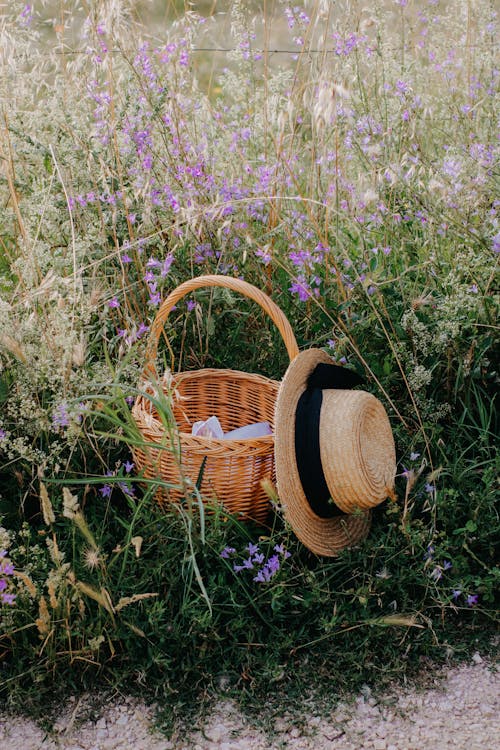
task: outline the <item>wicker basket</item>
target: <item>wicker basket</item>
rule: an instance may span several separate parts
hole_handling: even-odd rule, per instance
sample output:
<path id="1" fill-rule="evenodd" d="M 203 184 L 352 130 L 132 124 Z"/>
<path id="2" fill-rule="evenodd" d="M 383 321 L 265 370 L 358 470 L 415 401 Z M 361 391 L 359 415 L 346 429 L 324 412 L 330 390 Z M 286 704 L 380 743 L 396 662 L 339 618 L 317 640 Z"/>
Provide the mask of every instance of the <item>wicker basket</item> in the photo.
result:
<path id="1" fill-rule="evenodd" d="M 261 484 L 264 479 L 275 480 L 274 457 L 274 435 L 255 438 L 222 440 L 193 436 L 191 430 L 193 422 L 217 415 L 225 432 L 247 424 L 268 421 L 274 430 L 274 412 L 279 383 L 259 375 L 232 370 L 203 369 L 174 375 L 167 388 L 173 393 L 173 411 L 177 429 L 174 434 L 168 435 L 150 398 L 145 394 L 136 399 L 132 414 L 148 446 L 134 449 L 133 454 L 136 465 L 146 478 L 160 478 L 171 486 L 170 490 L 159 489 L 155 497 L 163 508 L 184 498 L 187 490 L 201 478 L 200 490 L 204 497 L 216 499 L 231 513 L 263 523 L 269 511 L 269 499 Z M 271 318 L 282 335 L 290 360 L 298 354 L 298 347 L 291 326 L 282 312 L 270 298 L 251 284 L 235 278 L 214 275 L 198 277 L 183 283 L 168 296 L 161 306 L 151 329 L 145 364 L 145 378 L 153 379 L 158 342 L 168 315 L 181 298 L 199 288 L 217 286 L 239 292 L 258 303 Z"/>

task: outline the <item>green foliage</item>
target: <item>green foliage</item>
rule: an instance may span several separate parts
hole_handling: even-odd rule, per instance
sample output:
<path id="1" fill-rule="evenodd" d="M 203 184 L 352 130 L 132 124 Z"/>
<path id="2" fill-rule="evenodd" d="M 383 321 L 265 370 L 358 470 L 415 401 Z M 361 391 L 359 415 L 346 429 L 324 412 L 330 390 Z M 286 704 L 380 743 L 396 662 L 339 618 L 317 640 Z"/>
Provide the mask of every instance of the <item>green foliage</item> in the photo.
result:
<path id="1" fill-rule="evenodd" d="M 0 133 L 0 156 L 6 172 L 0 183 L 0 493 L 1 596 L 0 651 L 2 663 L 1 697 L 10 704 L 39 711 L 49 697 L 96 686 L 135 691 L 186 713 L 194 700 L 230 688 L 247 704 L 306 690 L 313 678 L 348 689 L 370 680 L 379 685 L 413 669 L 427 656 L 440 660 L 488 645 L 495 624 L 498 464 L 496 452 L 498 365 L 497 295 L 494 285 L 499 239 L 495 177 L 494 98 L 499 75 L 493 63 L 490 3 L 463 4 L 457 1 L 426 15 L 376 4 L 372 18 L 357 18 L 351 3 L 338 3 L 330 14 L 317 2 L 309 19 L 293 9 L 285 20 L 311 50 L 320 48 L 325 27 L 332 54 L 318 55 L 299 49 L 293 65 L 278 65 L 256 54 L 243 3 L 232 3 L 234 46 L 227 69 L 207 77 L 188 52 L 202 35 L 193 13 L 153 42 L 140 44 L 128 3 L 113 3 L 85 19 L 83 43 L 88 52 L 68 61 L 66 47 L 39 59 L 29 54 L 38 42 L 37 18 L 27 23 L 22 3 L 14 3 L 2 29 L 0 95 L 6 115 Z M 218 507 L 204 507 L 197 486 L 191 486 L 183 503 L 162 514 L 153 499 L 159 482 L 135 475 L 130 449 L 146 446 L 129 409 L 140 390 L 149 333 L 161 300 L 181 282 L 206 272 L 240 276 L 267 292 L 288 317 L 300 347 L 318 346 L 365 375 L 367 388 L 385 402 L 398 449 L 398 501 L 378 507 L 367 542 L 332 559 L 317 559 L 294 538 L 274 498 L 267 528 L 244 524 Z M 162 369 L 234 368 L 280 378 L 287 366 L 286 350 L 274 325 L 255 304 L 222 289 L 203 289 L 179 302 L 168 318 L 156 365 Z M 168 434 L 173 429 L 171 396 L 148 395 Z M 265 562 L 279 567 L 265 580 Z M 264 561 L 251 561 L 253 544 Z M 457 45 L 466 27 L 468 44 Z M 7 85 L 16 78 L 15 99 Z"/>

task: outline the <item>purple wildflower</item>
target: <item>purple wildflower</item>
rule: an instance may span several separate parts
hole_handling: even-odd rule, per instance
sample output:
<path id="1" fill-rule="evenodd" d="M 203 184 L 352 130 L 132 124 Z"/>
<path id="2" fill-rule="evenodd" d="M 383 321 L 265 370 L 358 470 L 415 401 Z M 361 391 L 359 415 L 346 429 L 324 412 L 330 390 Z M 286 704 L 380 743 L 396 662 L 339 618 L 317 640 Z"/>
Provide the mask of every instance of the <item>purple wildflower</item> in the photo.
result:
<path id="1" fill-rule="evenodd" d="M 133 462 L 126 461 L 124 465 L 125 472 L 127 473 L 127 474 L 131 472 L 135 465 Z"/>
<path id="2" fill-rule="evenodd" d="M 472 595 L 468 595 L 466 600 L 467 606 L 471 607 L 475 606 L 478 602 L 479 596 L 476 594 Z"/>
<path id="3" fill-rule="evenodd" d="M 109 308 L 116 308 L 120 307 L 120 303 L 115 295 L 111 300 L 107 301 L 109 302 L 107 303 Z"/>
<path id="4" fill-rule="evenodd" d="M 148 305 L 153 306 L 155 307 L 159 305 L 161 301 L 161 296 L 160 292 L 156 291 L 152 293 L 148 301 Z"/>
<path id="5" fill-rule="evenodd" d="M 427 547 L 427 551 L 424 555 L 424 559 L 426 560 L 428 559 L 432 560 L 434 556 L 435 549 L 433 545 L 430 543 Z"/>
<path id="6" fill-rule="evenodd" d="M 455 602 L 461 595 L 462 593 L 462 591 L 458 589 L 454 589 L 452 592 L 452 597 Z"/>
<path id="7" fill-rule="evenodd" d="M 272 555 L 274 556 L 270 557 L 266 565 L 266 566 L 272 574 L 276 573 L 279 570 L 280 566 L 280 561 L 277 555 Z"/>
<path id="8" fill-rule="evenodd" d="M 13 575 L 14 571 L 14 567 L 12 563 L 9 561 L 4 561 L 0 566 L 0 573 L 4 575 L 9 576 Z"/>
<path id="9" fill-rule="evenodd" d="M 307 287 L 305 281 L 297 281 L 292 284 L 289 290 L 292 294 L 297 294 L 300 301 L 305 302 L 310 298 L 311 294 L 310 290 Z"/>
<path id="10" fill-rule="evenodd" d="M 52 414 L 52 423 L 53 427 L 57 428 L 62 427 L 68 427 L 70 419 L 69 416 L 66 403 L 63 402 L 57 405 Z"/>
<path id="11" fill-rule="evenodd" d="M 444 560 L 443 565 L 443 570 L 449 570 L 453 567 L 451 562 L 448 560 Z"/>
<path id="12" fill-rule="evenodd" d="M 125 494 L 130 497 L 134 497 L 135 495 L 135 490 L 133 486 L 128 484 L 125 482 L 118 482 L 118 486 L 122 491 Z"/>
<path id="13" fill-rule="evenodd" d="M 25 27 L 30 25 L 33 19 L 33 10 L 31 4 L 26 4 L 23 9 L 19 16 L 20 24 Z"/>
<path id="14" fill-rule="evenodd" d="M 127 264 L 133 262 L 133 259 L 126 253 L 124 253 L 121 257 L 122 262 Z"/>
<path id="15" fill-rule="evenodd" d="M 100 492 L 103 497 L 110 497 L 112 493 L 112 489 L 111 485 L 107 484 L 105 484 L 100 488 Z"/>
<path id="16" fill-rule="evenodd" d="M 235 548 L 228 546 L 221 551 L 220 556 L 221 557 L 225 559 L 227 559 L 236 552 Z"/>
<path id="17" fill-rule="evenodd" d="M 416 452 L 412 452 L 410 455 L 410 460 L 413 461 L 417 460 L 420 456 L 420 453 Z"/>
<path id="18" fill-rule="evenodd" d="M 260 552 L 258 545 L 252 544 L 254 543 L 250 543 L 247 545 L 247 549 L 251 557 L 252 556 L 256 554 Z"/>
<path id="19" fill-rule="evenodd" d="M 6 434 L 5 430 L 4 430 L 0 428 L 0 441 L 4 440 L 6 438 Z"/>
<path id="20" fill-rule="evenodd" d="M 270 579 L 265 577 L 264 570 L 265 569 L 261 569 L 253 579 L 256 582 L 263 583 Z"/>
<path id="21" fill-rule="evenodd" d="M 283 544 L 278 544 L 274 546 L 274 551 L 283 556 L 284 560 L 290 557 L 292 555 L 284 548 Z"/>
<path id="22" fill-rule="evenodd" d="M 0 580 L 0 600 L 2 603 L 10 605 L 14 603 L 16 596 L 7 591 L 8 583 L 6 577 L 14 575 L 14 566 L 10 560 L 6 559 L 7 554 L 7 550 L 0 550 L 0 557 L 1 561 L 0 566 L 0 575 L 4 576 Z"/>
<path id="23" fill-rule="evenodd" d="M 173 254 L 169 254 L 165 259 L 162 264 L 160 274 L 162 278 L 165 278 L 169 272 L 171 266 L 173 262 L 174 258 Z"/>
<path id="24" fill-rule="evenodd" d="M 434 492 L 435 492 L 435 487 L 433 484 L 427 483 L 425 485 L 425 491 L 430 494 Z"/>
<path id="25" fill-rule="evenodd" d="M 247 558 L 247 559 L 243 561 L 241 565 L 239 565 L 235 563 L 233 566 L 233 570 L 238 573 L 239 572 L 246 569 L 253 569 L 254 566 L 252 561 L 251 558 Z"/>
<path id="26" fill-rule="evenodd" d="M 436 566 L 430 574 L 432 579 L 436 582 L 437 582 L 442 578 L 443 572 L 442 574 L 442 570 L 440 567 Z"/>

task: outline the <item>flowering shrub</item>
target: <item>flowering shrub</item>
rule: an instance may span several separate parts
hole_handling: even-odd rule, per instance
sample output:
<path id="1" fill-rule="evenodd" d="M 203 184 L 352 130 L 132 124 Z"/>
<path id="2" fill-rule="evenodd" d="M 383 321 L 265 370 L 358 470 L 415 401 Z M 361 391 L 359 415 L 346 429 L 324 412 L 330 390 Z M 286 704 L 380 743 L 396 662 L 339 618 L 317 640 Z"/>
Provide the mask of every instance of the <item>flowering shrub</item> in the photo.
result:
<path id="1" fill-rule="evenodd" d="M 0 512 L 12 538 L 0 540 L 1 637 L 13 683 L 32 680 L 42 698 L 58 668 L 78 671 L 80 685 L 120 668 L 122 680 L 168 693 L 212 678 L 224 660 L 248 686 L 277 678 L 292 655 L 305 651 L 322 669 L 330 657 L 342 680 L 370 669 L 372 651 L 395 670 L 426 653 L 441 657 L 440 642 L 461 652 L 464 639 L 489 631 L 499 570 L 494 565 L 495 410 L 498 297 L 494 284 L 500 241 L 495 181 L 499 154 L 494 130 L 499 72 L 492 54 L 497 17 L 490 2 L 377 3 L 360 14 L 348 3 L 276 4 L 276 17 L 253 16 L 250 3 L 232 2 L 222 52 L 201 54 L 217 22 L 190 11 L 153 36 L 134 21 L 134 3 L 64 4 L 48 51 L 40 39 L 47 29 L 40 5 L 14 1 L 5 12 L 0 33 L 0 96 L 5 116 L 0 132 L 1 181 L 0 246 Z M 366 384 L 387 406 L 397 443 L 399 503 L 377 509 L 368 541 L 334 560 L 317 560 L 288 536 L 276 497 L 268 529 L 245 529 L 215 508 L 205 516 L 192 498 L 164 518 L 154 508 L 155 479 L 135 476 L 129 448 L 138 439 L 131 415 L 151 327 L 162 299 L 183 280 L 206 273 L 233 274 L 266 289 L 288 317 L 301 347 L 325 347 L 336 361 L 365 373 Z M 287 354 L 272 323 L 246 301 L 220 289 L 200 291 L 179 302 L 167 321 L 157 364 L 176 368 L 231 367 L 282 378 Z M 404 654 L 378 631 L 395 623 L 416 629 Z"/>

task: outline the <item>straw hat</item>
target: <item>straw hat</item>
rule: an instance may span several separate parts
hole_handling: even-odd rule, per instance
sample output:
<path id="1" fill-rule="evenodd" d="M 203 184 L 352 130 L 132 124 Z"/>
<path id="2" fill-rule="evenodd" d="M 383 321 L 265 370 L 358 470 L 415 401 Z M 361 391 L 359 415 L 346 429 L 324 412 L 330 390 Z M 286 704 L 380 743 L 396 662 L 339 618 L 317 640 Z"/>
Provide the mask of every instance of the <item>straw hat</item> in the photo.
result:
<path id="1" fill-rule="evenodd" d="M 332 556 L 365 538 L 370 528 L 370 509 L 389 497 L 394 498 L 394 479 L 396 471 L 395 447 L 389 420 L 382 404 L 370 392 L 349 390 L 363 381 L 356 373 L 333 364 L 333 360 L 324 351 L 311 349 L 301 353 L 291 362 L 280 386 L 276 403 L 275 424 L 275 457 L 278 493 L 283 504 L 286 517 L 297 536 L 309 549 L 318 554 Z"/>

